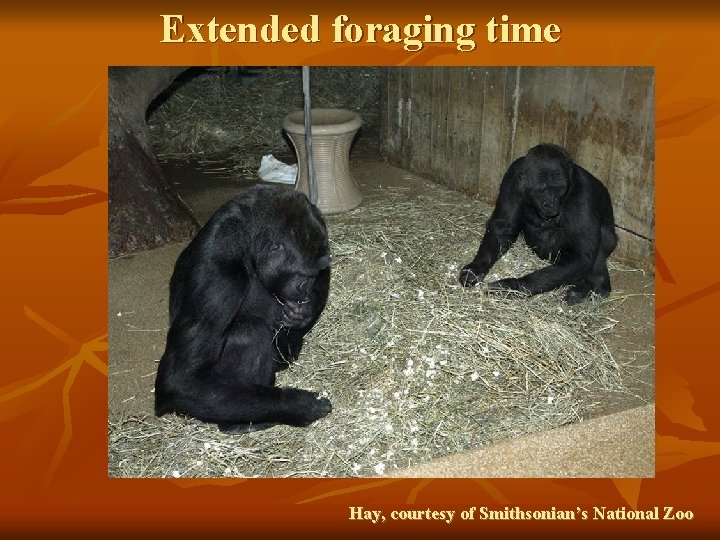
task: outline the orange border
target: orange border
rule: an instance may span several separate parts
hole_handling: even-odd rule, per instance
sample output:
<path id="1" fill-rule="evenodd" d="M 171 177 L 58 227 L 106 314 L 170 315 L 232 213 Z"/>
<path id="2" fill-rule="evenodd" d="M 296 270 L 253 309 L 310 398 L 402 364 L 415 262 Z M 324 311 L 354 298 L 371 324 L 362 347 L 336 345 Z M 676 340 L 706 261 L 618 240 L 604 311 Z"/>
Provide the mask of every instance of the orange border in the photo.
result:
<path id="1" fill-rule="evenodd" d="M 716 485 L 720 468 L 720 411 L 717 405 L 717 318 L 720 302 L 715 230 L 720 189 L 715 161 L 720 121 L 717 11 L 684 3 L 676 8 L 652 6 L 652 13 L 618 3 L 603 14 L 542 5 L 505 7 L 413 4 L 410 8 L 375 6 L 371 1 L 355 7 L 253 6 L 229 3 L 216 7 L 155 2 L 114 10 L 94 5 L 63 5 L 47 2 L 1 9 L 0 42 L 3 76 L 0 92 L 0 244 L 2 251 L 0 309 L 2 373 L 0 377 L 0 472 L 4 487 L 0 496 L 0 530 L 8 533 L 187 534 L 339 531 L 358 535 L 383 534 L 530 532 L 605 535 L 616 530 L 638 535 L 701 535 L 718 528 Z M 657 478 L 642 480 L 265 480 L 243 481 L 115 480 L 106 478 L 107 324 L 107 65 L 296 65 L 652 65 L 656 67 L 657 337 Z M 338 13 L 347 13 L 354 22 L 418 22 L 428 12 L 439 22 L 484 22 L 507 11 L 515 21 L 558 23 L 564 31 L 558 44 L 491 45 L 480 38 L 475 52 L 459 54 L 453 47 L 428 46 L 417 54 L 386 45 L 316 43 L 238 45 L 160 44 L 160 12 L 170 9 L 198 21 L 209 19 L 264 23 L 271 12 L 301 23 L 316 12 L 325 28 Z M 526 508 L 571 508 L 596 505 L 634 507 L 671 506 L 695 512 L 695 520 L 679 522 L 474 522 L 446 524 L 388 523 L 376 526 L 348 521 L 348 506 L 388 508 L 420 507 L 519 506 Z"/>

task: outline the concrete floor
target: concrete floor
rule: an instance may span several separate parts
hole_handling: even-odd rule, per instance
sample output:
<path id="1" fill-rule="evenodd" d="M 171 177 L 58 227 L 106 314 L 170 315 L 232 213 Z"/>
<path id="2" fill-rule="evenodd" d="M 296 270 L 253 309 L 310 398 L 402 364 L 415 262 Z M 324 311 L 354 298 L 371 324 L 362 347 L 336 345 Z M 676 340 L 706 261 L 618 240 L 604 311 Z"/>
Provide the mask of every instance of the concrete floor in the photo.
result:
<path id="1" fill-rule="evenodd" d="M 500 442 L 488 447 L 430 461 L 400 472 L 392 476 L 420 478 L 463 477 L 477 478 L 586 477 L 607 478 L 654 477 L 655 407 L 650 404 L 595 418 L 580 423 Z"/>
<path id="2" fill-rule="evenodd" d="M 619 395 L 591 389 L 603 416 L 585 422 L 502 442 L 489 447 L 432 461 L 412 468 L 395 475 L 413 477 L 648 477 L 654 474 L 654 279 L 651 272 L 635 271 L 611 271 L 614 289 L 632 293 L 616 313 L 618 323 L 606 342 L 615 359 L 638 367 L 637 376 L 626 383 L 632 392 Z M 174 245 L 109 261 L 109 337 L 110 341 L 109 412 L 111 418 L 139 414 L 153 414 L 153 387 L 157 362 L 162 354 L 167 327 L 167 285 L 175 261 L 184 245 Z M 168 172 L 177 182 L 176 188 L 202 223 L 223 203 L 251 183 L 226 180 L 194 171 L 189 175 L 187 165 L 170 166 Z M 421 192 L 425 183 L 408 179 L 407 172 L 373 157 L 362 157 L 353 161 L 352 170 L 361 190 L 380 185 L 407 186 L 409 198 Z"/>

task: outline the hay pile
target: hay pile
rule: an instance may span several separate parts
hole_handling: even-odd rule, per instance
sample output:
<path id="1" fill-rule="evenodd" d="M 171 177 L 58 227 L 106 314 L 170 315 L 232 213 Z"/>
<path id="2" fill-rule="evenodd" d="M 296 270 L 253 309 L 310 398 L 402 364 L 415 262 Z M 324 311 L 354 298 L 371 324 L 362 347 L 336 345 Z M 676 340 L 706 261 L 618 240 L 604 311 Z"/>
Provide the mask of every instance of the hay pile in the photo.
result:
<path id="1" fill-rule="evenodd" d="M 481 287 L 465 290 L 455 280 L 461 265 L 472 259 L 481 231 L 469 236 L 464 227 L 469 223 L 485 223 L 491 207 L 435 185 L 416 197 L 410 198 L 403 189 L 380 188 L 353 212 L 327 217 L 333 255 L 330 301 L 320 321 L 307 338 L 299 363 L 279 374 L 278 383 L 323 392 L 333 402 L 334 412 L 305 430 L 282 426 L 243 436 L 221 434 L 215 427 L 181 417 L 114 418 L 109 424 L 109 476 L 240 477 L 323 477 L 376 476 L 436 457 L 485 445 L 509 437 L 548 429 L 592 416 L 598 405 L 592 396 L 600 389 L 623 391 L 624 367 L 615 363 L 601 336 L 613 327 L 612 308 L 622 298 L 616 293 L 608 300 L 568 308 L 560 291 L 531 298 L 506 298 L 501 294 L 488 295 Z M 520 241 L 494 268 L 487 280 L 520 275 L 544 265 Z"/>
<path id="2" fill-rule="evenodd" d="M 287 113 L 303 108 L 301 67 L 269 67 L 248 69 L 241 78 L 219 71 L 192 70 L 180 78 L 158 102 L 147 120 L 152 146 L 159 161 L 177 161 L 192 156 L 192 160 L 205 166 L 206 171 L 219 173 L 229 178 L 254 177 L 262 156 L 269 153 L 294 158 L 294 152 L 282 136 L 282 119 Z M 313 67 L 310 71 L 312 106 L 316 108 L 344 108 L 358 112 L 363 120 L 363 129 L 371 131 L 379 129 L 379 68 L 365 67 Z M 376 139 L 371 137 L 361 138 L 363 146 Z"/>

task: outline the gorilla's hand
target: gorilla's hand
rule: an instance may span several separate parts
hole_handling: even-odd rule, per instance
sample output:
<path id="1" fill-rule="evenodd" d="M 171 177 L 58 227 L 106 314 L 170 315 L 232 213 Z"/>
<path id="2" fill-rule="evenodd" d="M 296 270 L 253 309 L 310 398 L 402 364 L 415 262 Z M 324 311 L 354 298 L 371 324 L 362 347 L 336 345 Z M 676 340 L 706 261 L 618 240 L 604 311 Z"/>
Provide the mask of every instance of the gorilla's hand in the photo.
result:
<path id="1" fill-rule="evenodd" d="M 282 304 L 282 313 L 279 322 L 280 326 L 288 328 L 297 329 L 307 327 L 313 320 L 316 314 L 315 303 L 311 297 L 301 301 L 291 300 L 282 300 L 278 299 L 278 302 Z"/>
<path id="2" fill-rule="evenodd" d="M 472 263 L 470 263 L 464 267 L 460 272 L 459 279 L 460 284 L 465 287 L 471 287 L 476 285 L 484 279 L 486 272 L 484 272 Z"/>
<path id="3" fill-rule="evenodd" d="M 328 399 L 314 392 L 307 391 L 303 391 L 303 399 L 298 401 L 300 410 L 303 412 L 304 418 L 300 425 L 308 425 L 313 422 L 328 415 L 332 410 L 332 404 Z"/>

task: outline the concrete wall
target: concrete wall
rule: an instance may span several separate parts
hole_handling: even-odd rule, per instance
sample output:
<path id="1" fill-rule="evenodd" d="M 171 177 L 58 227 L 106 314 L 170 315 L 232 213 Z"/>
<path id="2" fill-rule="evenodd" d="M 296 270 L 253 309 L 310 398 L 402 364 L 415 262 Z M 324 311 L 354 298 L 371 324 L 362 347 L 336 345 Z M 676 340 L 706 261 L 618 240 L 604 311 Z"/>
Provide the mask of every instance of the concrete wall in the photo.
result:
<path id="1" fill-rule="evenodd" d="M 612 197 L 620 242 L 615 255 L 616 259 L 651 269 L 654 263 L 654 69 L 646 67 L 393 67 L 384 72 L 381 88 L 381 134 L 384 153 L 391 162 L 464 192 L 494 202 L 502 176 L 511 162 L 537 143 L 550 142 L 566 147 L 576 161 L 605 183 Z"/>

